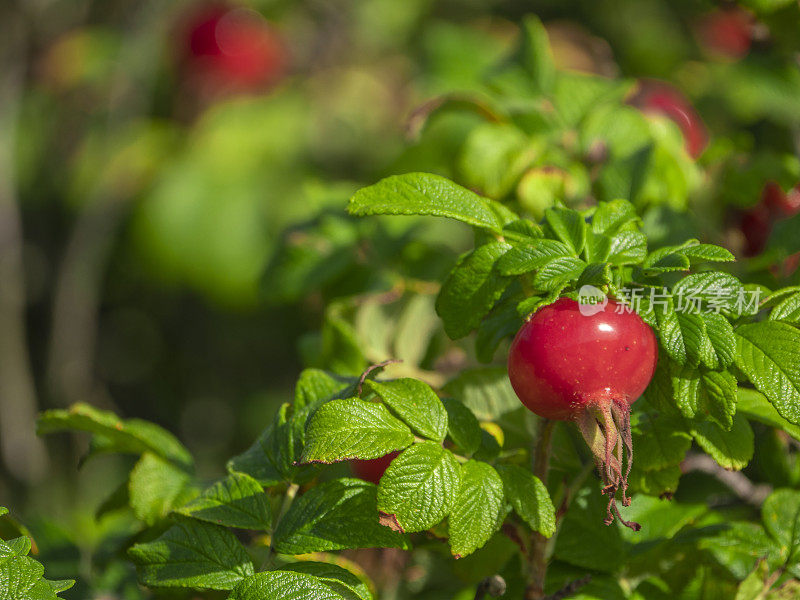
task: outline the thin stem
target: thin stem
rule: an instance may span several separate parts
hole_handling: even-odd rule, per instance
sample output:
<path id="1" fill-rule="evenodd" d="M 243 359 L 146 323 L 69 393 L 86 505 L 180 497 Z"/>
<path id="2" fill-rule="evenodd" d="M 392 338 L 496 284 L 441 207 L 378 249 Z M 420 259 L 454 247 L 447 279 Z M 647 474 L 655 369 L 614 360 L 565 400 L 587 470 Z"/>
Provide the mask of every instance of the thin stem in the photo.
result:
<path id="1" fill-rule="evenodd" d="M 526 590 L 525 600 L 539 600 L 544 597 L 544 586 L 547 568 L 547 559 L 546 554 L 547 538 L 535 531 L 531 537 L 529 564 L 529 584 Z M 550 458 L 552 437 L 555 421 L 547 419 L 541 419 L 534 453 L 533 473 L 546 485 Z"/>
<path id="2" fill-rule="evenodd" d="M 273 520 L 272 527 L 273 538 L 270 542 L 270 547 L 268 553 L 261 566 L 260 571 L 264 571 L 271 563 L 275 555 L 274 544 L 274 534 L 280 521 L 289 509 L 295 498 L 299 489 L 299 485 L 295 483 L 291 483 L 288 487 L 283 497 L 279 511 L 276 514 Z"/>

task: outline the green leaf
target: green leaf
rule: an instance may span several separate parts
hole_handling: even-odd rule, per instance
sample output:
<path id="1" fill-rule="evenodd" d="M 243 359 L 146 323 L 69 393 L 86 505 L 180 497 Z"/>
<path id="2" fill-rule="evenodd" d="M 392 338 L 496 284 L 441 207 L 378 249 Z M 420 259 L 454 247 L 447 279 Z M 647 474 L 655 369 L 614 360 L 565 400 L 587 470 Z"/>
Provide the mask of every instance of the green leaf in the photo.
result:
<path id="1" fill-rule="evenodd" d="M 196 499 L 177 510 L 179 514 L 208 522 L 231 527 L 256 530 L 267 530 L 271 528 L 271 510 L 268 498 L 258 481 L 243 473 L 232 473 L 206 490 Z"/>
<path id="2" fill-rule="evenodd" d="M 26 556 L 30 551 L 32 546 L 30 537 L 26 535 L 7 540 L 0 539 L 0 562 L 5 559 L 16 556 Z"/>
<path id="3" fill-rule="evenodd" d="M 709 417 L 724 429 L 729 430 L 733 424 L 733 417 L 736 411 L 737 393 L 737 381 L 731 373 L 726 371 L 719 372 L 711 371 L 701 373 L 701 390 L 704 394 L 703 403 L 707 409 Z"/>
<path id="4" fill-rule="evenodd" d="M 460 374 L 443 386 L 442 391 L 459 400 L 480 420 L 493 420 L 510 411 L 520 407 L 519 401 L 510 384 L 505 367 L 485 367 L 463 370 Z"/>
<path id="5" fill-rule="evenodd" d="M 404 536 L 379 524 L 376 494 L 378 489 L 372 484 L 358 479 L 344 478 L 326 482 L 312 488 L 295 500 L 278 524 L 273 537 L 273 548 L 280 554 L 301 554 L 350 548 L 369 548 L 388 547 L 409 548 Z"/>
<path id="6" fill-rule="evenodd" d="M 141 454 L 148 451 L 178 465 L 187 470 L 193 470 L 193 460 L 190 453 L 172 434 L 155 424 L 138 419 L 121 419 L 111 412 L 99 410 L 87 404 L 78 403 L 65 410 L 59 409 L 44 411 L 37 421 L 37 434 L 42 435 L 62 431 L 85 431 L 105 438 L 108 443 L 104 445 L 105 450 L 123 453 Z"/>
<path id="7" fill-rule="evenodd" d="M 451 339 L 458 339 L 467 335 L 480 324 L 481 320 L 495 304 L 512 280 L 500 275 L 496 267 L 498 259 L 512 247 L 503 242 L 492 242 L 478 247 L 463 257 L 450 273 L 442 286 L 436 302 L 436 311 L 442 319 L 445 330 Z"/>
<path id="8" fill-rule="evenodd" d="M 649 254 L 642 264 L 645 275 L 651 275 L 674 271 L 688 271 L 691 263 L 686 255 L 669 252 L 665 253 L 658 250 Z"/>
<path id="9" fill-rule="evenodd" d="M 498 260 L 497 265 L 499 272 L 503 275 L 517 275 L 533 271 L 540 268 L 555 258 L 573 256 L 573 250 L 565 244 L 556 240 L 542 239 L 533 241 L 529 244 L 524 244 L 512 247 Z"/>
<path id="10" fill-rule="evenodd" d="M 600 233 L 615 237 L 624 228 L 628 228 L 632 225 L 637 224 L 640 220 L 632 203 L 623 199 L 618 199 L 605 202 L 599 203 L 591 219 L 591 230 L 595 233 Z"/>
<path id="11" fill-rule="evenodd" d="M 281 570 L 311 575 L 321 580 L 335 589 L 339 589 L 343 586 L 357 595 L 359 600 L 373 600 L 373 596 L 367 585 L 352 572 L 336 564 L 324 562 L 302 561 L 282 566 Z"/>
<path id="12" fill-rule="evenodd" d="M 563 286 L 568 282 L 579 277 L 587 265 L 583 260 L 571 257 L 561 257 L 553 259 L 541 268 L 536 274 L 533 281 L 534 287 L 540 290 L 550 291 Z"/>
<path id="13" fill-rule="evenodd" d="M 321 579 L 309 574 L 284 570 L 279 570 L 258 573 L 247 578 L 237 585 L 228 600 L 362 600 L 361 596 L 346 586 L 326 579 Z"/>
<path id="14" fill-rule="evenodd" d="M 5 556 L 0 549 L 0 598 L 11 600 L 59 600 L 57 593 L 73 587 L 74 581 L 64 581 L 52 582 L 44 579 L 44 567 L 37 561 L 27 556 L 21 555 Z M 0 548 L 6 544 L 0 540 Z"/>
<path id="15" fill-rule="evenodd" d="M 632 500 L 631 505 L 625 513 L 627 519 L 640 523 L 642 527 L 640 531 L 636 532 L 626 528 L 621 530 L 623 535 L 627 540 L 640 546 L 635 550 L 646 552 L 649 548 L 648 542 L 671 539 L 685 527 L 694 523 L 709 510 L 707 504 L 699 503 L 673 502 L 666 499 L 638 494 Z"/>
<path id="16" fill-rule="evenodd" d="M 365 380 L 365 386 L 381 398 L 388 407 L 416 432 L 423 436 L 436 441 L 443 441 L 447 431 L 447 413 L 439 398 L 429 385 L 421 381 L 409 378 L 403 378 L 391 381 L 379 382 L 372 380 Z"/>
<path id="17" fill-rule="evenodd" d="M 463 183 L 472 189 L 480 190 L 491 198 L 502 198 L 511 190 L 522 173 L 537 155 L 539 149 L 531 143 L 531 139 L 522 131 L 512 124 L 488 122 L 480 124 L 472 129 L 463 144 L 459 161 L 460 170 L 463 175 Z"/>
<path id="18" fill-rule="evenodd" d="M 614 265 L 640 264 L 645 258 L 647 253 L 647 238 L 643 233 L 636 231 L 622 231 L 612 237 L 607 260 Z"/>
<path id="19" fill-rule="evenodd" d="M 797 561 L 800 550 L 800 493 L 794 490 L 786 489 L 780 489 L 773 492 L 764 502 L 762 509 L 762 517 L 765 529 L 769 534 L 780 546 L 782 556 L 787 564 Z"/>
<path id="20" fill-rule="evenodd" d="M 397 531 L 406 532 L 423 531 L 439 523 L 452 510 L 459 484 L 459 465 L 452 453 L 435 442 L 423 442 L 414 445 L 395 458 L 389 466 L 380 481 L 377 500 L 381 518 L 381 523 Z"/>
<path id="21" fill-rule="evenodd" d="M 800 426 L 794 424 L 782 417 L 771 403 L 767 399 L 764 395 L 754 390 L 745 388 L 738 388 L 737 411 L 745 415 L 751 420 L 755 420 L 770 426 L 781 430 L 787 433 L 795 439 L 800 441 Z"/>
<path id="22" fill-rule="evenodd" d="M 784 418 L 795 424 L 800 424 L 800 362 L 797 357 L 800 346 L 800 331 L 788 324 L 776 321 L 767 321 L 740 326 L 736 330 L 737 345 L 736 365 L 747 377 L 760 392 L 762 392 Z"/>
<path id="23" fill-rule="evenodd" d="M 738 300 L 744 289 L 741 282 L 730 274 L 714 271 L 687 275 L 671 288 L 673 296 L 677 298 L 680 307 L 682 300 L 688 304 L 692 298 L 700 299 L 704 306 L 717 307 L 725 310 L 734 311 Z"/>
<path id="24" fill-rule="evenodd" d="M 572 501 L 561 525 L 555 546 L 555 557 L 566 562 L 579 567 L 607 572 L 616 572 L 620 564 L 624 563 L 627 552 L 617 527 L 603 525 L 603 518 L 606 513 L 606 500 L 595 486 L 581 488 Z"/>
<path id="25" fill-rule="evenodd" d="M 769 319 L 772 320 L 783 321 L 789 323 L 796 324 L 800 323 L 800 292 L 787 297 L 783 300 L 770 312 Z"/>
<path id="26" fill-rule="evenodd" d="M 716 355 L 719 367 L 726 368 L 733 364 L 736 353 L 736 339 L 733 328 L 729 321 L 722 314 L 704 312 L 700 315 L 704 322 L 706 334 Z"/>
<path id="27" fill-rule="evenodd" d="M 670 466 L 663 469 L 645 470 L 639 467 L 635 460 L 629 477 L 630 489 L 652 496 L 660 497 L 665 494 L 674 494 L 678 488 L 679 480 L 682 474 L 680 466 L 676 465 Z"/>
<path id="28" fill-rule="evenodd" d="M 294 401 L 294 409 L 299 410 L 306 406 L 333 399 L 344 393 L 352 386 L 353 382 L 350 380 L 319 369 L 309 368 L 302 371 L 295 386 Z"/>
<path id="29" fill-rule="evenodd" d="M 726 526 L 723 530 L 699 540 L 698 547 L 711 553 L 715 560 L 728 570 L 738 579 L 743 579 L 753 568 L 757 561 L 763 558 L 767 558 L 768 562 L 774 564 L 780 558 L 780 549 L 767 534 L 762 526 L 753 522 L 733 521 Z"/>
<path id="30" fill-rule="evenodd" d="M 583 216 L 575 210 L 558 207 L 554 207 L 545 211 L 545 219 L 548 225 L 559 239 L 571 249 L 574 256 L 578 256 L 582 251 L 585 245 L 586 239 L 587 225 Z"/>
<path id="31" fill-rule="evenodd" d="M 500 233 L 504 224 L 512 220 L 507 210 L 500 204 L 480 196 L 441 176 L 424 173 L 410 173 L 386 178 L 371 186 L 361 189 L 351 198 L 348 209 L 351 214 L 359 216 L 382 214 L 399 215 L 427 215 L 447 217 L 458 220 L 473 226 L 494 231 Z"/>
<path id="32" fill-rule="evenodd" d="M 185 518 L 178 517 L 175 525 L 154 541 L 135 545 L 128 552 L 136 566 L 140 581 L 149 587 L 186 587 L 221 590 L 232 590 L 236 584 L 254 573 L 253 565 L 245 549 L 232 533 L 223 527 Z"/>
<path id="33" fill-rule="evenodd" d="M 467 555 L 484 545 L 500 527 L 505 515 L 504 502 L 503 482 L 493 467 L 484 462 L 471 460 L 461 466 L 460 482 L 453 507 L 448 519 L 449 541 L 452 553 L 457 559 Z"/>
<path id="34" fill-rule="evenodd" d="M 268 487 L 281 482 L 302 481 L 309 473 L 309 468 L 296 466 L 300 460 L 305 442 L 305 427 L 307 418 L 315 405 L 309 405 L 293 411 L 287 403 L 280 407 L 271 424 L 244 453 L 235 457 L 229 461 L 227 467 L 229 472 L 240 472 L 251 476 L 263 486 Z"/>
<path id="35" fill-rule="evenodd" d="M 730 431 L 726 431 L 715 423 L 709 422 L 697 423 L 693 428 L 692 433 L 699 446 L 721 466 L 729 470 L 741 470 L 749 463 L 753 456 L 754 450 L 754 434 L 746 418 L 738 414 L 733 417 L 733 424 Z"/>
<path id="36" fill-rule="evenodd" d="M 522 23 L 518 45 L 512 55 L 502 64 L 490 73 L 489 82 L 494 89 L 501 91 L 504 96 L 521 96 L 526 98 L 549 93 L 553 86 L 556 73 L 547 33 L 540 20 L 535 15 L 528 15 Z"/>
<path id="37" fill-rule="evenodd" d="M 420 365 L 424 359 L 431 340 L 440 327 L 439 319 L 435 311 L 435 300 L 432 295 L 422 294 L 417 294 L 410 299 L 404 308 L 397 321 L 397 326 L 394 338 L 394 357 L 409 365 Z"/>
<path id="38" fill-rule="evenodd" d="M 511 294 L 507 292 L 505 296 L 480 323 L 475 338 L 475 347 L 476 355 L 479 361 L 485 363 L 491 362 L 498 347 L 502 341 L 515 334 L 523 324 L 523 320 L 517 309 L 519 295 L 515 293 Z"/>
<path id="39" fill-rule="evenodd" d="M 528 219 L 518 219 L 505 224 L 503 230 L 503 237 L 507 240 L 513 241 L 516 243 L 533 244 L 538 239 L 543 238 L 543 231 L 539 225 Z"/>
<path id="40" fill-rule="evenodd" d="M 646 471 L 651 470 L 662 470 L 681 463 L 691 445 L 691 436 L 685 432 L 682 422 L 678 419 L 655 413 L 645 413 L 640 415 L 637 423 L 633 428 L 633 443 L 635 451 L 635 457 L 634 466 Z"/>
<path id="41" fill-rule="evenodd" d="M 687 356 L 687 363 L 694 366 L 703 365 L 711 369 L 719 368 L 719 360 L 707 331 L 705 319 L 699 314 L 676 312 L 677 319 L 679 324 Z"/>
<path id="42" fill-rule="evenodd" d="M 131 471 L 128 486 L 128 495 L 130 504 L 137 518 L 149 525 L 153 525 L 168 515 L 170 511 L 188 501 L 196 495 L 197 491 L 191 484 L 191 478 L 186 472 L 157 456 L 146 451 Z"/>
<path id="43" fill-rule="evenodd" d="M 684 245 L 679 252 L 688 258 L 692 265 L 701 262 L 728 262 L 735 261 L 734 255 L 728 250 L 722 247 L 710 244 L 705 244 L 695 243 L 697 244 Z"/>
<path id="44" fill-rule="evenodd" d="M 515 511 L 532 529 L 547 537 L 551 537 L 555 533 L 556 525 L 555 510 L 545 485 L 529 471 L 515 465 L 502 465 L 497 468 L 504 485 L 505 494 Z"/>
<path id="45" fill-rule="evenodd" d="M 443 398 L 442 402 L 447 412 L 448 418 L 448 434 L 455 445 L 469 455 L 477 451 L 481 444 L 482 430 L 477 419 L 473 413 L 461 402 L 452 398 Z"/>
<path id="46" fill-rule="evenodd" d="M 355 458 L 364 459 L 374 459 L 394 451 L 404 449 L 413 443 L 414 437 L 408 426 L 392 415 L 386 407 L 379 403 L 363 401 L 357 398 L 348 398 L 329 402 L 321 406 L 311 418 L 306 431 L 306 445 L 301 458 L 301 462 L 312 462 L 331 463 Z"/>
<path id="47" fill-rule="evenodd" d="M 612 281 L 612 277 L 609 263 L 591 263 L 582 271 L 575 285 L 578 289 L 585 285 L 590 285 L 598 287 L 610 284 Z"/>

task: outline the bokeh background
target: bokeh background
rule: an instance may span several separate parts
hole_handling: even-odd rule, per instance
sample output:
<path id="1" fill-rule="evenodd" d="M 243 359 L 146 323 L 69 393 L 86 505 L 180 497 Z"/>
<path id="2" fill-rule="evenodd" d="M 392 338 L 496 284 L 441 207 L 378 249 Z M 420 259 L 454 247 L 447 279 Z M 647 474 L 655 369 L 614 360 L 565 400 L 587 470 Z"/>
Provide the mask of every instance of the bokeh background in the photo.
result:
<path id="1" fill-rule="evenodd" d="M 120 457 L 99 458 L 77 471 L 84 447 L 69 435 L 43 440 L 34 436 L 36 412 L 80 401 L 156 422 L 175 432 L 197 457 L 199 477 L 211 480 L 224 473 L 225 459 L 247 448 L 291 391 L 300 368 L 341 356 L 319 335 L 328 302 L 368 291 L 392 291 L 398 270 L 420 284 L 437 280 L 471 242 L 466 231 L 445 223 L 348 219 L 343 208 L 352 191 L 389 173 L 417 170 L 436 171 L 469 185 L 469 161 L 503 159 L 491 145 L 466 152 L 462 143 L 478 117 L 468 112 L 434 121 L 421 134 L 418 120 L 434 108 L 424 103 L 445 93 L 479 93 L 482 74 L 512 49 L 524 14 L 536 13 L 546 24 L 557 66 L 605 75 L 667 82 L 695 107 L 707 130 L 696 143 L 697 169 L 677 175 L 678 202 L 650 208 L 650 239 L 665 235 L 661 222 L 685 219 L 684 234 L 694 232 L 735 249 L 741 255 L 757 253 L 767 225 L 756 210 L 765 180 L 790 190 L 799 177 L 800 93 L 798 6 L 786 0 L 750 0 L 747 5 L 685 0 L 257 0 L 235 3 L 104 0 L 7 0 L 0 9 L 0 504 L 14 507 L 36 534 L 50 577 L 107 577 L 109 590 L 117 573 L 94 573 L 90 559 L 122 524 L 113 519 L 93 520 L 95 509 L 130 466 Z M 85 579 L 64 597 L 88 598 Z"/>

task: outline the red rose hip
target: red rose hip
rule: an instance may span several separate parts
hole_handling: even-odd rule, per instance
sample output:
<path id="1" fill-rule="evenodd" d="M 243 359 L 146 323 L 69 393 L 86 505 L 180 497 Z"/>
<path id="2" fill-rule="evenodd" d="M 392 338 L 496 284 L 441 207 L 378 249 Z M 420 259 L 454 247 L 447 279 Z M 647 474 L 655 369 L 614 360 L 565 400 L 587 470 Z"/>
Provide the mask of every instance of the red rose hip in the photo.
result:
<path id="1" fill-rule="evenodd" d="M 524 405 L 539 416 L 551 419 L 575 421 L 598 462 L 605 485 L 604 492 L 610 496 L 606 522 L 610 523 L 619 512 L 614 501 L 617 490 L 621 490 L 623 506 L 630 503 L 625 493 L 632 460 L 632 449 L 629 414 L 630 405 L 641 396 L 652 378 L 658 358 L 656 338 L 651 328 L 635 313 L 611 300 L 603 307 L 582 307 L 572 299 L 562 298 L 536 312 L 520 329 L 511 346 L 508 362 L 509 378 L 516 393 Z M 636 523 L 628 523 L 620 518 L 623 523 L 638 529 Z"/>

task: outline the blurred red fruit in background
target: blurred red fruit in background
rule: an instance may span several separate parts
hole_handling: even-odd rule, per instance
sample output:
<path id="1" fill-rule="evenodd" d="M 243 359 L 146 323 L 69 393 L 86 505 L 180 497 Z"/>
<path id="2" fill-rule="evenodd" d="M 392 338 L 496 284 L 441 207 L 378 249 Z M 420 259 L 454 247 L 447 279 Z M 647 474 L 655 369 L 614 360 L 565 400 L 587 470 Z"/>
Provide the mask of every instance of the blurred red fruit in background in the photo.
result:
<path id="1" fill-rule="evenodd" d="M 392 460 L 398 456 L 400 452 L 393 452 L 382 457 L 369 460 L 352 460 L 351 464 L 354 474 L 359 478 L 377 485 Z"/>
<path id="2" fill-rule="evenodd" d="M 759 204 L 742 214 L 739 224 L 739 228 L 744 236 L 745 242 L 744 252 L 745 256 L 754 256 L 760 253 L 765 247 L 771 228 L 770 212 L 763 204 Z"/>
<path id="3" fill-rule="evenodd" d="M 703 16 L 699 22 L 698 35 L 700 44 L 715 54 L 734 59 L 738 59 L 746 55 L 749 51 L 752 43 L 754 19 L 751 14 L 741 8 L 732 8 L 721 10 L 715 10 Z"/>
<path id="4" fill-rule="evenodd" d="M 222 91 L 257 91 L 266 89 L 282 77 L 287 68 L 288 56 L 285 45 L 273 27 L 260 15 L 254 11 L 217 4 L 204 6 L 186 17 L 183 57 L 187 75 L 205 87 L 215 87 Z"/>
<path id="5" fill-rule="evenodd" d="M 784 192 L 778 183 L 773 181 L 768 181 L 763 187 L 759 203 L 755 206 L 742 214 L 739 224 L 739 228 L 745 239 L 745 246 L 744 251 L 746 256 L 753 256 L 762 252 L 765 247 L 775 221 L 794 216 L 800 212 L 800 183 L 791 189 L 788 193 Z M 797 268 L 797 257 L 789 256 L 783 266 L 784 272 L 791 273 Z"/>
<path id="6" fill-rule="evenodd" d="M 705 148 L 709 138 L 707 130 L 701 118 L 689 101 L 679 90 L 664 82 L 649 80 L 641 80 L 639 91 L 631 103 L 645 113 L 661 114 L 667 117 L 677 124 L 683 135 L 687 153 L 694 158 L 698 158 Z"/>

